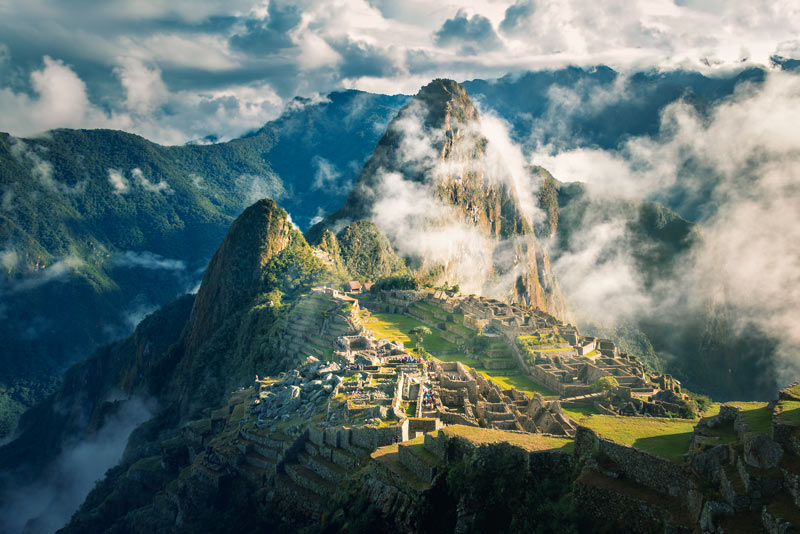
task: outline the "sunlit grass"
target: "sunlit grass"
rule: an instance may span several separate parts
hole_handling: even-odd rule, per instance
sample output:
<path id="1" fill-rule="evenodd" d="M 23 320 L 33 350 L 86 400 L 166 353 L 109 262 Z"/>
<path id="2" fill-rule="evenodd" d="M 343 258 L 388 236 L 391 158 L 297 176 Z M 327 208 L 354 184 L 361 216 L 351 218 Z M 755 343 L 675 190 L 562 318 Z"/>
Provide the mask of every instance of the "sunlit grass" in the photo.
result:
<path id="1" fill-rule="evenodd" d="M 772 409 L 771 411 L 767 402 L 730 402 L 726 404 L 739 408 L 742 412 L 742 418 L 747 425 L 750 432 L 768 434 L 771 427 Z"/>
<path id="2" fill-rule="evenodd" d="M 414 347 L 416 340 L 409 332 L 417 326 L 427 326 L 419 320 L 400 314 L 372 313 L 375 320 L 365 323 L 365 327 L 371 330 L 376 338 L 387 338 L 402 341 L 409 349 Z M 434 328 L 430 328 L 431 334 L 423 337 L 422 344 L 425 350 L 432 353 L 443 352 L 453 352 L 458 350 L 457 346 L 443 338 L 440 331 Z"/>
<path id="3" fill-rule="evenodd" d="M 603 437 L 624 445 L 632 446 L 672 461 L 680 461 L 681 457 L 688 451 L 693 429 L 697 421 L 689 419 L 676 419 L 641 417 L 628 417 L 597 414 L 593 408 L 589 406 L 564 408 L 564 412 L 581 425 L 590 428 Z"/>
<path id="4" fill-rule="evenodd" d="M 460 425 L 450 425 L 439 431 L 449 436 L 458 436 L 478 445 L 503 442 L 518 446 L 530 451 L 562 449 L 566 452 L 571 452 L 574 445 L 573 439 L 523 433 L 514 433 L 500 430 L 468 426 Z"/>

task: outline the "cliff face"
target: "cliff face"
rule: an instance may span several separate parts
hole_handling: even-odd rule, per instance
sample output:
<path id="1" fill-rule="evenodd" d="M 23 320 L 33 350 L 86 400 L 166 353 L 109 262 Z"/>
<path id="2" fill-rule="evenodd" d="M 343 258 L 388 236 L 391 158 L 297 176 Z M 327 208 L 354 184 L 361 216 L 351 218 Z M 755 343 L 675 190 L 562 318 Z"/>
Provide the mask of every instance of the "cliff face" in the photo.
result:
<path id="1" fill-rule="evenodd" d="M 435 80 L 419 91 L 390 124 L 341 209 L 310 229 L 307 234 L 310 241 L 317 242 L 326 228 L 338 229 L 354 220 L 371 219 L 387 235 L 395 248 L 409 259 L 420 275 L 432 277 L 434 282 L 460 283 L 462 289 L 528 303 L 561 317 L 565 315 L 563 302 L 545 250 L 536 240 L 533 230 L 534 209 L 532 192 L 521 190 L 516 178 L 482 132 L 479 114 L 462 85 L 450 80 Z"/>
<path id="2" fill-rule="evenodd" d="M 63 385 L 52 397 L 26 414 L 21 423 L 20 437 L 0 449 L 0 469 L 8 475 L 0 494 L 31 483 L 42 484 L 50 466 L 60 466 L 59 455 L 75 444 L 102 438 L 107 421 L 118 418 L 128 400 L 137 399 L 147 402 L 153 419 L 136 430 L 128 443 L 122 462 L 125 468 L 111 473 L 107 482 L 113 488 L 132 464 L 151 452 L 163 435 L 169 437 L 188 418 L 200 416 L 221 400 L 225 394 L 251 381 L 256 372 L 281 369 L 284 357 L 276 345 L 276 322 L 292 308 L 296 295 L 314 284 L 327 281 L 331 273 L 314 255 L 300 232 L 294 229 L 285 212 L 270 200 L 263 200 L 248 208 L 235 222 L 210 264 L 197 297 L 186 296 L 145 318 L 132 337 L 103 347 L 85 361 L 75 365 L 67 372 Z M 123 436 L 118 453 L 122 454 L 126 436 Z"/>
<path id="3" fill-rule="evenodd" d="M 233 311 L 240 308 L 245 301 L 252 298 L 261 286 L 265 267 L 270 260 L 287 247 L 292 237 L 297 234 L 285 213 L 273 200 L 263 199 L 247 209 L 232 225 L 224 240 L 211 259 L 202 281 L 187 330 L 186 351 L 193 352 L 203 343 L 208 333 L 217 329 Z"/>

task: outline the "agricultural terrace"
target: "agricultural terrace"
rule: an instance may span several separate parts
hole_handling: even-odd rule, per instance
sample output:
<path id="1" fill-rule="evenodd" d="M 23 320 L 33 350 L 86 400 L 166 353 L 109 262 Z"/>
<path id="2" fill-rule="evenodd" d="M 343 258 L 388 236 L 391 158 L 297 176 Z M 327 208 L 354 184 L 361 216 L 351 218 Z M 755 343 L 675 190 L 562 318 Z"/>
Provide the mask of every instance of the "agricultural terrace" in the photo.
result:
<path id="1" fill-rule="evenodd" d="M 493 443 L 507 443 L 521 447 L 528 451 L 532 452 L 545 450 L 562 449 L 566 452 L 571 452 L 574 445 L 573 439 L 534 434 L 522 433 L 461 425 L 449 425 L 438 431 L 443 433 L 449 437 L 460 437 L 478 446 Z"/>
<path id="2" fill-rule="evenodd" d="M 420 321 L 402 314 L 382 313 L 372 313 L 372 320 L 367 319 L 364 326 L 371 330 L 377 339 L 384 338 L 401 341 L 410 349 L 414 348 L 416 340 L 410 332 L 414 327 L 426 325 Z M 435 328 L 430 328 L 432 333 L 422 339 L 425 350 L 435 355 L 444 352 L 455 352 L 459 350 L 456 345 L 441 337 L 441 331 Z"/>
<path id="3" fill-rule="evenodd" d="M 642 417 L 624 417 L 599 414 L 592 406 L 563 406 L 564 413 L 581 425 L 590 428 L 603 437 L 624 445 L 632 446 L 663 458 L 673 461 L 680 461 L 682 456 L 688 451 L 694 427 L 698 421 L 694 419 L 689 419 Z"/>
<path id="4" fill-rule="evenodd" d="M 742 418 L 747 425 L 750 432 L 769 434 L 771 427 L 772 411 L 767 402 L 729 402 L 728 405 L 738 408 L 742 411 Z"/>

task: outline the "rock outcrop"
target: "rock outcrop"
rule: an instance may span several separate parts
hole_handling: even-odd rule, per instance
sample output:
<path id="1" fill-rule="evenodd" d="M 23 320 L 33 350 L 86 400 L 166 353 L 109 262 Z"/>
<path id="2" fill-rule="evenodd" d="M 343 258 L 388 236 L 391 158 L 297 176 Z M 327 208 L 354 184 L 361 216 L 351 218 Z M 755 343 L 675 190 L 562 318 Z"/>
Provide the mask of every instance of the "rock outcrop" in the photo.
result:
<path id="1" fill-rule="evenodd" d="M 339 229 L 353 221 L 371 219 L 389 238 L 396 249 L 410 258 L 418 273 L 434 280 L 460 283 L 462 288 L 533 305 L 562 318 L 567 312 L 546 251 L 537 241 L 533 228 L 534 209 L 521 199 L 520 184 L 495 154 L 490 156 L 490 142 L 481 131 L 480 116 L 464 88 L 454 81 L 438 79 L 423 87 L 390 124 L 371 157 L 365 165 L 343 207 L 307 231 L 309 242 L 317 243 L 326 229 Z M 427 243 L 436 230 L 447 229 L 439 243 Z"/>

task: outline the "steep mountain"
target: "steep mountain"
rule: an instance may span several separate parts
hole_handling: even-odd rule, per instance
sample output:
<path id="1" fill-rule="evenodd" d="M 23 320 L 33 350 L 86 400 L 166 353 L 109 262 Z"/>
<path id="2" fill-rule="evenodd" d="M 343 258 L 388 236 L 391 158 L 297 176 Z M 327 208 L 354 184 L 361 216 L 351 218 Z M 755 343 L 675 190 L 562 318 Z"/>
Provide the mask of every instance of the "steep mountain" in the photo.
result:
<path id="1" fill-rule="evenodd" d="M 498 162 L 490 141 L 481 131 L 480 118 L 465 89 L 455 81 L 439 79 L 422 88 L 391 122 L 342 207 L 307 231 L 310 242 L 318 242 L 326 229 L 336 229 L 355 221 L 369 218 L 385 233 L 398 251 L 408 257 L 420 276 L 433 275 L 434 280 L 459 283 L 467 291 L 478 290 L 532 304 L 562 317 L 566 312 L 545 250 L 537 244 L 532 225 L 532 214 L 524 211 L 525 201 L 511 172 Z"/>
<path id="2" fill-rule="evenodd" d="M 336 244 L 332 243 L 329 236 L 323 236 L 321 243 L 330 242 L 326 246 L 333 249 L 338 248 L 343 263 L 348 271 L 356 278 L 361 281 L 373 281 L 387 276 L 408 274 L 408 270 L 402 259 L 398 257 L 385 235 L 377 228 L 376 224 L 363 220 L 352 223 L 342 229 L 336 237 Z"/>
<path id="3" fill-rule="evenodd" d="M 14 428 L 18 414 L 54 388 L 65 365 L 91 352 L 98 344 L 127 335 L 144 315 L 195 287 L 211 255 L 232 220 L 244 207 L 264 196 L 277 198 L 304 228 L 314 216 L 339 206 L 349 189 L 348 174 L 363 164 L 392 116 L 407 98 L 348 91 L 332 94 L 322 101 L 295 100 L 282 116 L 243 138 L 220 144 L 164 147 L 124 132 L 104 130 L 56 130 L 34 139 L 20 139 L 0 134 L 0 264 L 0 332 L 5 348 L 0 354 L 0 440 Z"/>
<path id="4" fill-rule="evenodd" d="M 254 374 L 267 370 L 280 371 L 304 357 L 283 345 L 286 320 L 291 316 L 299 293 L 318 283 L 342 283 L 328 267 L 314 255 L 300 232 L 293 227 L 286 213 L 273 200 L 261 200 L 246 210 L 234 223 L 209 265 L 197 296 L 185 296 L 148 317 L 130 338 L 103 346 L 88 359 L 72 367 L 57 392 L 22 418 L 19 438 L 0 449 L 0 471 L 5 473 L 2 501 L 6 507 L 15 505 L 15 496 L 42 493 L 55 503 L 65 490 L 76 494 L 71 508 L 63 507 L 70 514 L 92 486 L 81 485 L 82 459 L 73 465 L 63 465 L 75 455 L 75 446 L 103 439 L 105 429 L 115 423 L 115 414 L 124 414 L 127 406 L 147 406 L 145 419 L 153 418 L 135 432 L 128 443 L 128 433 L 143 420 L 132 418 L 122 436 L 111 443 L 100 443 L 105 454 L 90 461 L 98 476 L 122 458 L 124 463 L 136 461 L 158 443 L 159 436 L 174 434 L 181 422 L 204 413 L 227 393 L 251 381 Z M 38 521 L 66 521 L 58 506 L 48 513 L 48 502 L 42 498 Z M 57 481 L 46 478 L 49 472 L 63 473 Z M 60 487 L 54 496 L 42 489 Z"/>

